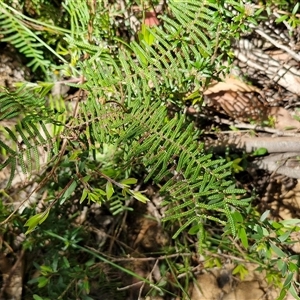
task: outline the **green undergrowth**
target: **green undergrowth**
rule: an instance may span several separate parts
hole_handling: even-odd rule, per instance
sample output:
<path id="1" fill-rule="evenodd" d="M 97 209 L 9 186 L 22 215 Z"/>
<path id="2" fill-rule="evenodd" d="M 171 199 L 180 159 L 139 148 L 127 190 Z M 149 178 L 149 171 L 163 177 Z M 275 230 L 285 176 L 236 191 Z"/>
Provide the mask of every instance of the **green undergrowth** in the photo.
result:
<path id="1" fill-rule="evenodd" d="M 236 181 L 234 173 L 239 171 L 238 160 L 207 152 L 201 139 L 202 129 L 195 126 L 194 120 L 185 114 L 185 105 L 188 101 L 200 110 L 203 103 L 202 95 L 210 82 L 226 74 L 233 58 L 231 43 L 250 30 L 249 24 L 256 24 L 267 16 L 263 9 L 233 1 L 169 1 L 153 27 L 149 26 L 146 12 L 159 3 L 126 1 L 126 8 L 104 1 L 67 0 L 60 3 L 49 1 L 26 1 L 19 6 L 6 1 L 0 2 L 0 25 L 3 42 L 8 43 L 26 58 L 31 69 L 42 81 L 20 83 L 15 90 L 0 89 L 0 120 L 4 126 L 0 136 L 1 159 L 0 170 L 10 171 L 1 191 L 1 222 L 3 235 L 7 237 L 25 233 L 27 238 L 22 245 L 30 262 L 26 268 L 24 299 L 97 299 L 97 293 L 108 299 L 122 299 L 133 291 L 122 288 L 126 276 L 144 284 L 149 295 L 160 295 L 170 300 L 175 294 L 187 300 L 189 287 L 193 279 L 195 257 L 203 255 L 207 269 L 220 266 L 227 260 L 221 254 L 229 254 L 236 265 L 234 273 L 242 279 L 247 272 L 246 262 L 254 262 L 262 269 L 267 270 L 267 279 L 281 288 L 281 300 L 288 290 L 297 300 L 298 283 L 293 276 L 297 269 L 299 257 L 291 251 L 291 233 L 299 230 L 299 220 L 272 221 L 266 211 L 261 216 L 251 202 L 255 195 L 247 193 Z M 172 238 L 168 244 L 154 252 L 141 255 L 157 257 L 161 278 L 157 283 L 115 259 L 129 256 L 135 251 L 127 249 L 121 233 L 111 247 L 111 238 L 97 240 L 90 228 L 91 214 L 84 216 L 85 222 L 78 222 L 84 211 L 96 205 L 113 220 L 114 228 L 112 235 L 125 231 L 126 217 L 134 213 L 136 201 L 146 206 L 151 200 L 150 186 L 159 191 L 165 213 L 161 221 L 165 230 Z M 29 195 L 32 205 L 19 214 L 17 208 L 11 216 L 12 205 L 18 198 L 14 183 L 20 172 L 26 175 L 25 191 L 28 186 L 35 186 L 34 195 Z M 288 21 L 292 27 L 298 26 L 295 17 L 300 5 L 296 5 L 278 21 Z M 65 95 L 55 92 L 60 85 L 70 87 L 71 100 L 66 100 Z M 140 27 L 132 26 L 131 6 L 139 7 L 135 17 L 142 23 Z"/>

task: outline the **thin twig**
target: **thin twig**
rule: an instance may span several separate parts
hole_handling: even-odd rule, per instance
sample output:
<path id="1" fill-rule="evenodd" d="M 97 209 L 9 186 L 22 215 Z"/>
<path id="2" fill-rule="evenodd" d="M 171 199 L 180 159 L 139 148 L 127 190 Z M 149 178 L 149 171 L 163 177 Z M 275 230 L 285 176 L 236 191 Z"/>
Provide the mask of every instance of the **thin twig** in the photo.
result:
<path id="1" fill-rule="evenodd" d="M 146 257 L 141 258 L 135 257 L 114 258 L 106 254 L 99 251 L 94 248 L 88 246 L 84 246 L 88 249 L 109 259 L 113 262 L 119 262 L 138 261 L 148 261 L 159 260 L 163 260 L 175 257 L 186 256 L 191 256 L 195 254 L 191 253 L 181 253 L 166 255 L 161 256 L 157 257 L 150 257 L 144 258 Z"/>
<path id="2" fill-rule="evenodd" d="M 277 41 L 261 30 L 259 29 L 255 29 L 255 32 L 262 36 L 263 37 L 271 43 L 278 48 L 283 50 L 288 53 L 295 59 L 298 61 L 300 61 L 300 55 L 295 52 L 292 50 L 287 46 L 283 45 Z"/>
<path id="3" fill-rule="evenodd" d="M 215 121 L 219 123 L 235 127 L 236 128 L 242 128 L 257 131 L 269 133 L 271 133 L 277 136 L 288 137 L 300 137 L 300 133 L 297 131 L 287 131 L 289 130 L 284 131 L 277 129 L 269 127 L 261 126 L 256 124 L 238 123 L 226 119 L 214 117 L 208 117 L 210 116 L 200 114 L 199 116 L 206 118 L 210 120 Z M 231 131 L 232 134 L 235 131 Z M 227 131 L 223 132 L 225 133 L 226 132 L 227 134 Z"/>
<path id="4" fill-rule="evenodd" d="M 156 268 L 159 261 L 158 259 L 157 259 L 152 269 L 146 278 L 147 280 L 148 278 L 149 282 L 151 282 L 152 274 L 155 268 Z M 142 292 L 144 288 L 145 284 L 145 282 L 143 282 L 139 290 L 139 294 L 138 299 L 141 299 L 142 295 Z M 160 292 L 161 292 L 161 289 L 158 287 L 154 285 L 150 284 L 150 286 L 154 288 Z"/>
<path id="5" fill-rule="evenodd" d="M 117 290 L 119 291 L 122 291 L 127 290 L 137 285 L 141 285 L 139 284 L 143 283 L 143 281 L 140 281 L 136 282 L 132 284 L 128 285 L 124 287 L 119 288 L 118 286 Z"/>

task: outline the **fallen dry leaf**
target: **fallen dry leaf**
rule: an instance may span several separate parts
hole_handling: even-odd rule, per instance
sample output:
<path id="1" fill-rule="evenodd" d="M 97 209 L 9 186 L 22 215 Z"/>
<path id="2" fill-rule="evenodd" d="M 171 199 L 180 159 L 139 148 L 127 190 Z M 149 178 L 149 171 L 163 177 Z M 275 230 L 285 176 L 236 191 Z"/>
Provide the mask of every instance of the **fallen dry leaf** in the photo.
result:
<path id="1" fill-rule="evenodd" d="M 205 92 L 204 90 L 204 95 L 208 95 L 216 93 L 229 91 L 236 92 L 255 92 L 260 93 L 260 90 L 254 86 L 248 84 L 238 79 L 231 76 L 225 78 L 222 82 L 216 82 L 211 84 Z"/>
<path id="2" fill-rule="evenodd" d="M 258 96 L 260 93 L 259 89 L 240 80 L 236 78 L 232 77 L 226 77 L 223 82 L 213 83 L 204 93 L 204 94 L 208 100 L 207 103 L 209 106 L 213 106 L 216 110 L 220 110 L 220 108 L 229 116 L 237 120 L 245 122 L 253 121 L 253 120 L 257 121 L 262 122 L 268 119 L 267 112 L 267 107 L 259 100 Z"/>

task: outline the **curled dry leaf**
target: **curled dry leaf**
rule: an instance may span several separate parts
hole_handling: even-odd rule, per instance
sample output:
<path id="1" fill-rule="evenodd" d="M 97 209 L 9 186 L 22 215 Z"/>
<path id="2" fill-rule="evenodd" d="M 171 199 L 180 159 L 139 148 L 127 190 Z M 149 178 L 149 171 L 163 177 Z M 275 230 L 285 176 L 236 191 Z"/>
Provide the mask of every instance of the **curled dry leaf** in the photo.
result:
<path id="1" fill-rule="evenodd" d="M 300 122 L 294 119 L 290 112 L 281 107 L 269 107 L 259 100 L 260 91 L 255 87 L 247 84 L 235 78 L 228 77 L 223 80 L 225 81 L 212 84 L 203 94 L 208 98 L 207 104 L 214 107 L 217 110 L 221 110 L 233 119 L 244 122 L 254 121 L 263 123 L 270 120 L 270 118 L 274 119 L 274 127 L 281 130 L 290 129 L 300 129 Z"/>
<path id="2" fill-rule="evenodd" d="M 226 77 L 223 82 L 216 82 L 210 85 L 208 89 L 204 92 L 204 95 L 209 96 L 209 95 L 221 92 L 229 92 L 227 91 L 236 92 L 255 92 L 260 93 L 259 89 L 251 85 L 249 85 L 238 79 L 233 77 Z"/>
<path id="3" fill-rule="evenodd" d="M 235 78 L 227 77 L 223 82 L 219 82 L 212 85 L 203 93 L 208 99 L 208 105 L 212 106 L 217 110 L 221 109 L 230 117 L 240 121 L 247 122 L 254 120 L 261 122 L 268 120 L 268 116 L 267 107 L 259 100 L 258 96 L 261 92 L 255 87 L 247 84 Z"/>

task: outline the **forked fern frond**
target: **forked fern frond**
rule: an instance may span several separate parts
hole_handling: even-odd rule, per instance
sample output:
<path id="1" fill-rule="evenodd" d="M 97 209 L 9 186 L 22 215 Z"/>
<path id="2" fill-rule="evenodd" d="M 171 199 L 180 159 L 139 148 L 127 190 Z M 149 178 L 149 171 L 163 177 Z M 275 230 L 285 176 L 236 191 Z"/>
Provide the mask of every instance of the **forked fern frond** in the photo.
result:
<path id="1" fill-rule="evenodd" d="M 132 112 L 126 115 L 123 122 L 124 131 L 120 133 L 120 136 L 116 144 L 129 143 L 130 147 L 125 160 L 134 164 L 140 159 L 148 171 L 146 181 L 151 179 L 158 183 L 166 182 L 161 186 L 161 192 L 169 194 L 168 202 L 176 206 L 166 211 L 166 220 L 184 219 L 189 222 L 190 218 L 196 214 L 203 219 L 216 220 L 224 225 L 224 221 L 210 215 L 208 211 L 224 213 L 230 223 L 232 232 L 235 235 L 235 229 L 231 214 L 233 207 L 248 205 L 249 199 L 238 200 L 238 197 L 246 191 L 234 188 L 234 183 L 230 180 L 231 172 L 231 163 L 225 163 L 224 159 L 212 160 L 211 155 L 204 152 L 198 142 L 193 138 L 194 130 L 193 124 L 187 124 L 183 116 L 168 119 L 166 108 L 157 103 L 150 106 L 150 100 L 142 106 L 134 108 Z"/>

